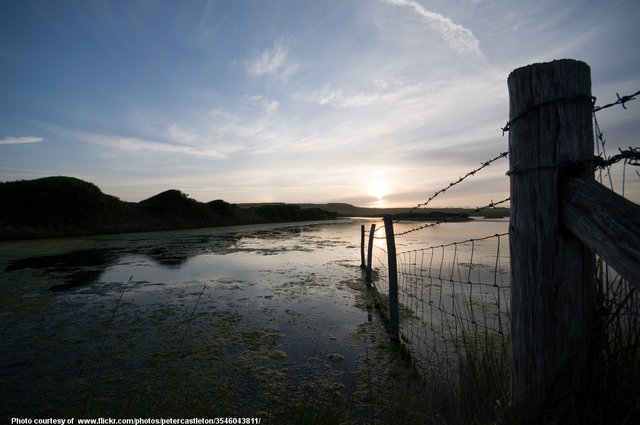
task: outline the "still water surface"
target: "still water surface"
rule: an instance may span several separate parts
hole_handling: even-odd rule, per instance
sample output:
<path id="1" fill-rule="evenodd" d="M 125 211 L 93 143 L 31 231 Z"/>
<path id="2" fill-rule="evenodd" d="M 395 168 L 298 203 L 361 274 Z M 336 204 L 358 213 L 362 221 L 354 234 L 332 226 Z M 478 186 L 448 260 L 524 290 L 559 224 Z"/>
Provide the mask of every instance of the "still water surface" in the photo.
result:
<path id="1" fill-rule="evenodd" d="M 293 398 L 305 389 L 331 397 L 347 397 L 357 386 L 357 372 L 363 360 L 363 328 L 373 318 L 364 306 L 360 265 L 360 225 L 376 222 L 370 219 L 345 219 L 328 222 L 240 226 L 182 231 L 82 237 L 0 243 L 0 376 L 2 384 L 3 417 L 25 415 L 129 415 L 152 411 L 173 413 L 216 410 L 220 413 L 259 412 L 276 401 Z M 467 223 L 453 223 L 409 234 L 397 240 L 398 252 L 459 240 L 476 238 L 506 231 L 506 220 L 478 220 Z M 399 223 L 397 233 L 418 224 Z"/>

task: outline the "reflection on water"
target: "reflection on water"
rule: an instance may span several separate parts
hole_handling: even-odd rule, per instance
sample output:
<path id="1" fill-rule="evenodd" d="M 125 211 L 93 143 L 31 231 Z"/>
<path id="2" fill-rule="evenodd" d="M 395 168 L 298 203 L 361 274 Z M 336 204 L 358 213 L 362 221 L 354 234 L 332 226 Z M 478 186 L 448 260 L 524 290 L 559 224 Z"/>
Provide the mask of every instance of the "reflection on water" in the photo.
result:
<path id="1" fill-rule="evenodd" d="M 47 273 L 57 273 L 66 274 L 65 283 L 52 285 L 50 289 L 54 291 L 63 291 L 97 281 L 101 276 L 107 266 L 116 262 L 118 257 L 116 253 L 108 249 L 83 249 L 66 253 L 26 258 L 22 258 L 11 261 L 5 270 L 9 272 L 26 269 L 35 269 Z"/>
<path id="2" fill-rule="evenodd" d="M 345 395 L 354 390 L 355 370 L 363 350 L 355 336 L 368 319 L 367 311 L 358 307 L 360 276 L 360 224 L 369 224 L 371 220 L 339 220 L 331 222 L 242 226 L 170 232 L 128 234 L 0 243 L 0 375 L 4 382 L 2 400 L 13 400 L 4 407 L 3 416 L 21 413 L 33 416 L 60 413 L 58 406 L 64 405 L 68 414 L 106 414 L 136 394 L 135 405 L 167 406 L 215 397 L 221 413 L 237 413 L 243 400 L 251 400 L 253 406 L 269 405 L 273 397 L 284 397 L 301 382 L 323 382 L 323 391 Z M 428 244 L 439 244 L 473 232 L 489 234 L 499 227 L 506 229 L 504 221 L 449 224 L 449 233 L 436 228 L 429 232 L 410 234 L 397 241 L 399 252 Z M 142 394 L 155 394 L 150 401 Z"/>
<path id="3" fill-rule="evenodd" d="M 10 272 L 25 269 L 34 269 L 46 274 L 62 276 L 66 283 L 52 285 L 50 289 L 56 291 L 64 291 L 72 289 L 99 281 L 107 268 L 121 262 L 122 258 L 134 256 L 143 256 L 153 261 L 158 265 L 170 268 L 180 268 L 192 257 L 209 253 L 225 254 L 232 252 L 235 245 L 242 237 L 242 235 L 232 233 L 217 235 L 213 234 L 177 235 L 166 234 L 153 238 L 137 238 L 133 236 L 131 240 L 110 238 L 97 238 L 93 241 L 100 247 L 90 249 L 82 248 L 68 252 L 14 259 L 9 261 L 5 271 Z"/>

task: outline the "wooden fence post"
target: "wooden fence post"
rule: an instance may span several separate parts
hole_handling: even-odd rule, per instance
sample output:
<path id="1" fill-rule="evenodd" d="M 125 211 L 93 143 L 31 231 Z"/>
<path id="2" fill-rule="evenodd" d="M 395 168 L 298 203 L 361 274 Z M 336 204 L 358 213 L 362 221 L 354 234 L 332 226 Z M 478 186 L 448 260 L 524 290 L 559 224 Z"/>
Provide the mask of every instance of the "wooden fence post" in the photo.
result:
<path id="1" fill-rule="evenodd" d="M 534 406 L 554 414 L 563 411 L 584 412 L 584 399 L 595 373 L 596 340 L 594 332 L 595 297 L 594 270 L 595 261 L 593 253 L 560 224 L 558 192 L 559 179 L 566 177 L 593 179 L 593 138 L 590 70 L 587 64 L 572 60 L 560 60 L 547 63 L 530 65 L 513 71 L 508 78 L 510 101 L 509 139 L 511 207 L 509 231 L 512 281 L 511 295 L 512 379 L 512 395 L 516 407 Z"/>
<path id="2" fill-rule="evenodd" d="M 363 269 L 366 268 L 365 257 L 365 227 L 364 223 L 361 227 L 361 266 L 359 266 Z"/>
<path id="3" fill-rule="evenodd" d="M 367 287 L 371 287 L 372 277 L 372 264 L 373 244 L 375 233 L 375 229 L 376 225 L 375 224 L 371 224 L 368 243 L 368 255 L 367 259 L 366 278 Z"/>
<path id="4" fill-rule="evenodd" d="M 392 216 L 390 215 L 385 215 L 384 218 L 385 233 L 387 246 L 388 262 L 389 295 L 390 329 L 391 336 L 393 340 L 399 340 L 399 308 L 398 289 L 397 266 L 396 250 Z"/>

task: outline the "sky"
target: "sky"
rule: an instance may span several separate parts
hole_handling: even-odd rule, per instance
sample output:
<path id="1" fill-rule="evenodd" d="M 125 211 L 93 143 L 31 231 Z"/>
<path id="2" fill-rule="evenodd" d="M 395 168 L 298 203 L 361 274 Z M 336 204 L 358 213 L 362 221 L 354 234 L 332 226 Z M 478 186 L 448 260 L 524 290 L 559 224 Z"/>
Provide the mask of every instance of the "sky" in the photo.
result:
<path id="1" fill-rule="evenodd" d="M 220 199 L 230 202 L 346 202 L 361 206 L 414 206 L 487 160 L 508 149 L 508 136 L 501 131 L 509 117 L 507 75 L 520 66 L 565 58 L 580 59 L 591 66 L 592 90 L 599 106 L 640 90 L 640 3 L 636 0 L 587 1 L 583 0 L 238 0 L 216 1 L 194 0 L 0 0 L 0 182 L 60 175 L 81 178 L 126 201 L 140 201 L 168 189 L 177 189 L 202 202 Z M 434 200 L 430 205 L 476 207 L 509 196 L 508 160 L 503 158 Z M 605 135 L 607 154 L 639 143 L 640 101 L 598 112 L 598 121 Z M 640 199 L 640 175 L 628 166 L 625 177 L 627 194 Z M 616 167 L 613 178 L 619 186 L 622 167 Z"/>

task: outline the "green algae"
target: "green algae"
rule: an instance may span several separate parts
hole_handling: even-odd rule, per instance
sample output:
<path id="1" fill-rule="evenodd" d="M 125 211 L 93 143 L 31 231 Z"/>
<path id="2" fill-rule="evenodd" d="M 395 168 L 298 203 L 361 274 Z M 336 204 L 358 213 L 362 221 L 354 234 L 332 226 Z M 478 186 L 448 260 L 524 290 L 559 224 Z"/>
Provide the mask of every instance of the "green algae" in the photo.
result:
<path id="1" fill-rule="evenodd" d="M 65 267 L 25 267 L 0 274 L 0 288 L 4 302 L 0 314 L 10 319 L 2 324 L 1 373 L 14 377 L 5 389 L 16 396 L 9 406 L 2 407 L 4 416 L 24 405 L 35 416 L 58 415 L 62 405 L 67 415 L 79 417 L 120 416 L 260 416 L 268 423 L 360 423 L 370 415 L 369 409 L 385 407 L 384 388 L 392 388 L 388 376 L 404 376 L 384 328 L 375 315 L 371 316 L 372 295 L 360 277 L 357 259 L 345 260 L 345 251 L 313 257 L 316 250 L 351 249 L 352 241 L 317 237 L 312 226 L 306 226 L 301 234 L 291 230 L 265 232 L 254 238 L 243 238 L 236 232 L 221 242 L 213 238 L 200 238 L 193 232 L 184 232 L 188 237 L 182 241 L 147 235 L 105 237 L 75 244 L 83 249 L 99 249 L 104 244 L 120 256 L 106 265 L 97 281 L 60 294 L 49 291 L 50 286 L 65 283 L 70 273 Z M 55 256 L 57 247 L 47 251 L 38 247 L 37 256 Z M 302 234 L 306 239 L 289 241 Z"/>

